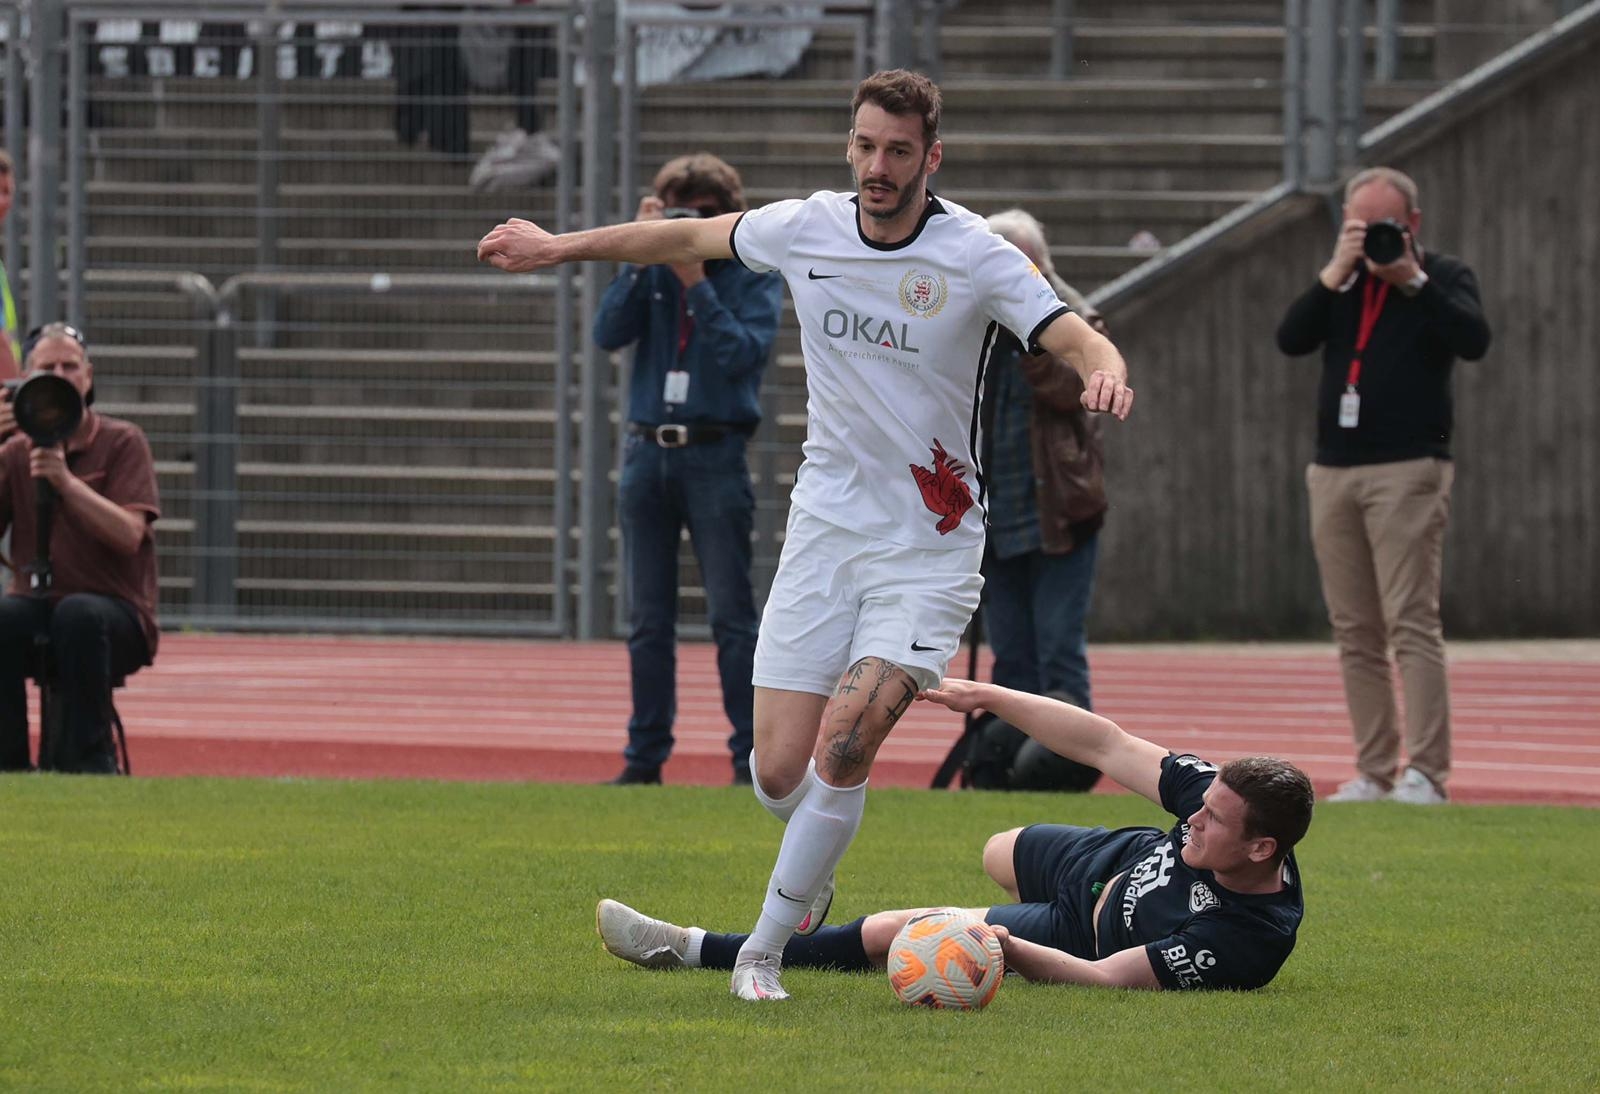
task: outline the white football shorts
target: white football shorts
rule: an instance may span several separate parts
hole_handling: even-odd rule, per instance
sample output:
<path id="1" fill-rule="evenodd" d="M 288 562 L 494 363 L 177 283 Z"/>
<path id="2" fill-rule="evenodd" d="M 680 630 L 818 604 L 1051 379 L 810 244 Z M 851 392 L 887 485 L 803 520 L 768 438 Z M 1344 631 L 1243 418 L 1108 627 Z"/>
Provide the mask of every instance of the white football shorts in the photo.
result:
<path id="1" fill-rule="evenodd" d="M 755 686 L 830 695 L 847 668 L 866 656 L 878 657 L 905 669 L 922 689 L 940 682 L 980 599 L 982 545 L 940 551 L 917 548 L 861 536 L 791 505 L 779 567 L 765 605 L 754 661 L 753 681 Z"/>

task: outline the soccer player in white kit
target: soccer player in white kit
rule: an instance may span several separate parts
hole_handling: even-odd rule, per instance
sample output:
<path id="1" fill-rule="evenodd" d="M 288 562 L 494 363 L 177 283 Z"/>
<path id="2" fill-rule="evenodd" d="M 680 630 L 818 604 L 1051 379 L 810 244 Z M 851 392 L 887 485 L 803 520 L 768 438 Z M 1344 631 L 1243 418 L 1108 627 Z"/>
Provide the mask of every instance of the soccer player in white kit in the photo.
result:
<path id="1" fill-rule="evenodd" d="M 847 149 L 856 191 L 826 192 L 723 217 L 637 222 L 555 236 L 517 218 L 493 228 L 479 243 L 478 258 L 513 273 L 584 260 L 677 264 L 734 257 L 756 271 L 781 271 L 794 299 L 808 380 L 808 426 L 780 563 L 764 612 L 755 660 L 755 745 L 751 765 L 757 799 L 787 825 L 759 918 L 732 971 L 731 992 L 744 1000 L 782 1000 L 781 952 L 794 932 L 818 927 L 832 899 L 833 873 L 861 823 L 868 774 L 879 747 L 919 691 L 937 686 L 980 599 L 984 519 L 978 416 L 986 360 L 1003 325 L 1031 349 L 1063 358 L 1085 381 L 1084 406 L 1126 418 L 1134 397 L 1117 350 L 1061 302 L 1036 268 L 980 217 L 932 193 L 926 182 L 941 164 L 939 89 L 923 75 L 894 69 L 869 76 L 855 91 Z"/>

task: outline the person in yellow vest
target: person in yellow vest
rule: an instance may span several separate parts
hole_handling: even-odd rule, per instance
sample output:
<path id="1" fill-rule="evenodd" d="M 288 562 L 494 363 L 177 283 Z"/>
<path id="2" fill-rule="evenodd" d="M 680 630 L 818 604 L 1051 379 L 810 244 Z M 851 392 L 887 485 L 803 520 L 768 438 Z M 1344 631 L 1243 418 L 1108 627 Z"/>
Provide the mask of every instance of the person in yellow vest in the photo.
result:
<path id="1" fill-rule="evenodd" d="M 4 264 L 0 261 L 0 324 L 0 380 L 16 378 L 20 373 L 20 348 L 17 313 Z M 0 224 L 3 224 L 11 209 L 15 188 L 13 159 L 6 153 L 0 150 Z"/>

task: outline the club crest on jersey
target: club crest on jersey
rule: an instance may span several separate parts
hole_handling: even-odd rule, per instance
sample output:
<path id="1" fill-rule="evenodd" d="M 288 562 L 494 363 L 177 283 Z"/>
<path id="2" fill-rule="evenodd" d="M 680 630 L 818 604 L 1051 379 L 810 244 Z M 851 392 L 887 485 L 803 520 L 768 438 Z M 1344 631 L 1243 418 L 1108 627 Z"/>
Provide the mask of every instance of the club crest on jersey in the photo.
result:
<path id="1" fill-rule="evenodd" d="M 932 447 L 933 465 L 931 469 L 915 464 L 909 465 L 927 509 L 941 518 L 935 526 L 940 535 L 946 535 L 959 526 L 964 515 L 973 506 L 973 497 L 964 479 L 965 468 L 960 462 L 950 457 L 936 437 Z"/>
<path id="2" fill-rule="evenodd" d="M 948 286 L 944 276 L 911 270 L 902 279 L 899 290 L 901 302 L 907 313 L 920 318 L 930 318 L 938 314 L 948 301 Z"/>
<path id="3" fill-rule="evenodd" d="M 1212 908 L 1219 907 L 1221 903 L 1220 898 L 1203 882 L 1197 881 L 1192 885 L 1189 898 L 1189 907 L 1191 912 L 1197 914 Z"/>

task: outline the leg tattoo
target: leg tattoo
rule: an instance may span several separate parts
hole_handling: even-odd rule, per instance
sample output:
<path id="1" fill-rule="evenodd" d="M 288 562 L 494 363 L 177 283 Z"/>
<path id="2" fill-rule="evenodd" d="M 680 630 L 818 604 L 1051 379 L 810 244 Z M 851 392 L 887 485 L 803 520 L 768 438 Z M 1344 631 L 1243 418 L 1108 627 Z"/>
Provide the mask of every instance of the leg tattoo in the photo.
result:
<path id="1" fill-rule="evenodd" d="M 830 703 L 828 721 L 835 725 L 827 730 L 827 742 L 824 754 L 827 767 L 834 778 L 844 781 L 868 769 L 878 746 L 908 708 L 915 696 L 915 687 L 903 680 L 904 672 L 891 663 L 878 658 L 864 658 L 849 669 L 835 691 L 834 702 Z M 859 692 L 869 671 L 873 676 L 864 701 L 858 709 L 850 709 L 858 700 L 840 701 Z M 899 677 L 899 694 L 891 700 L 892 686 Z"/>

